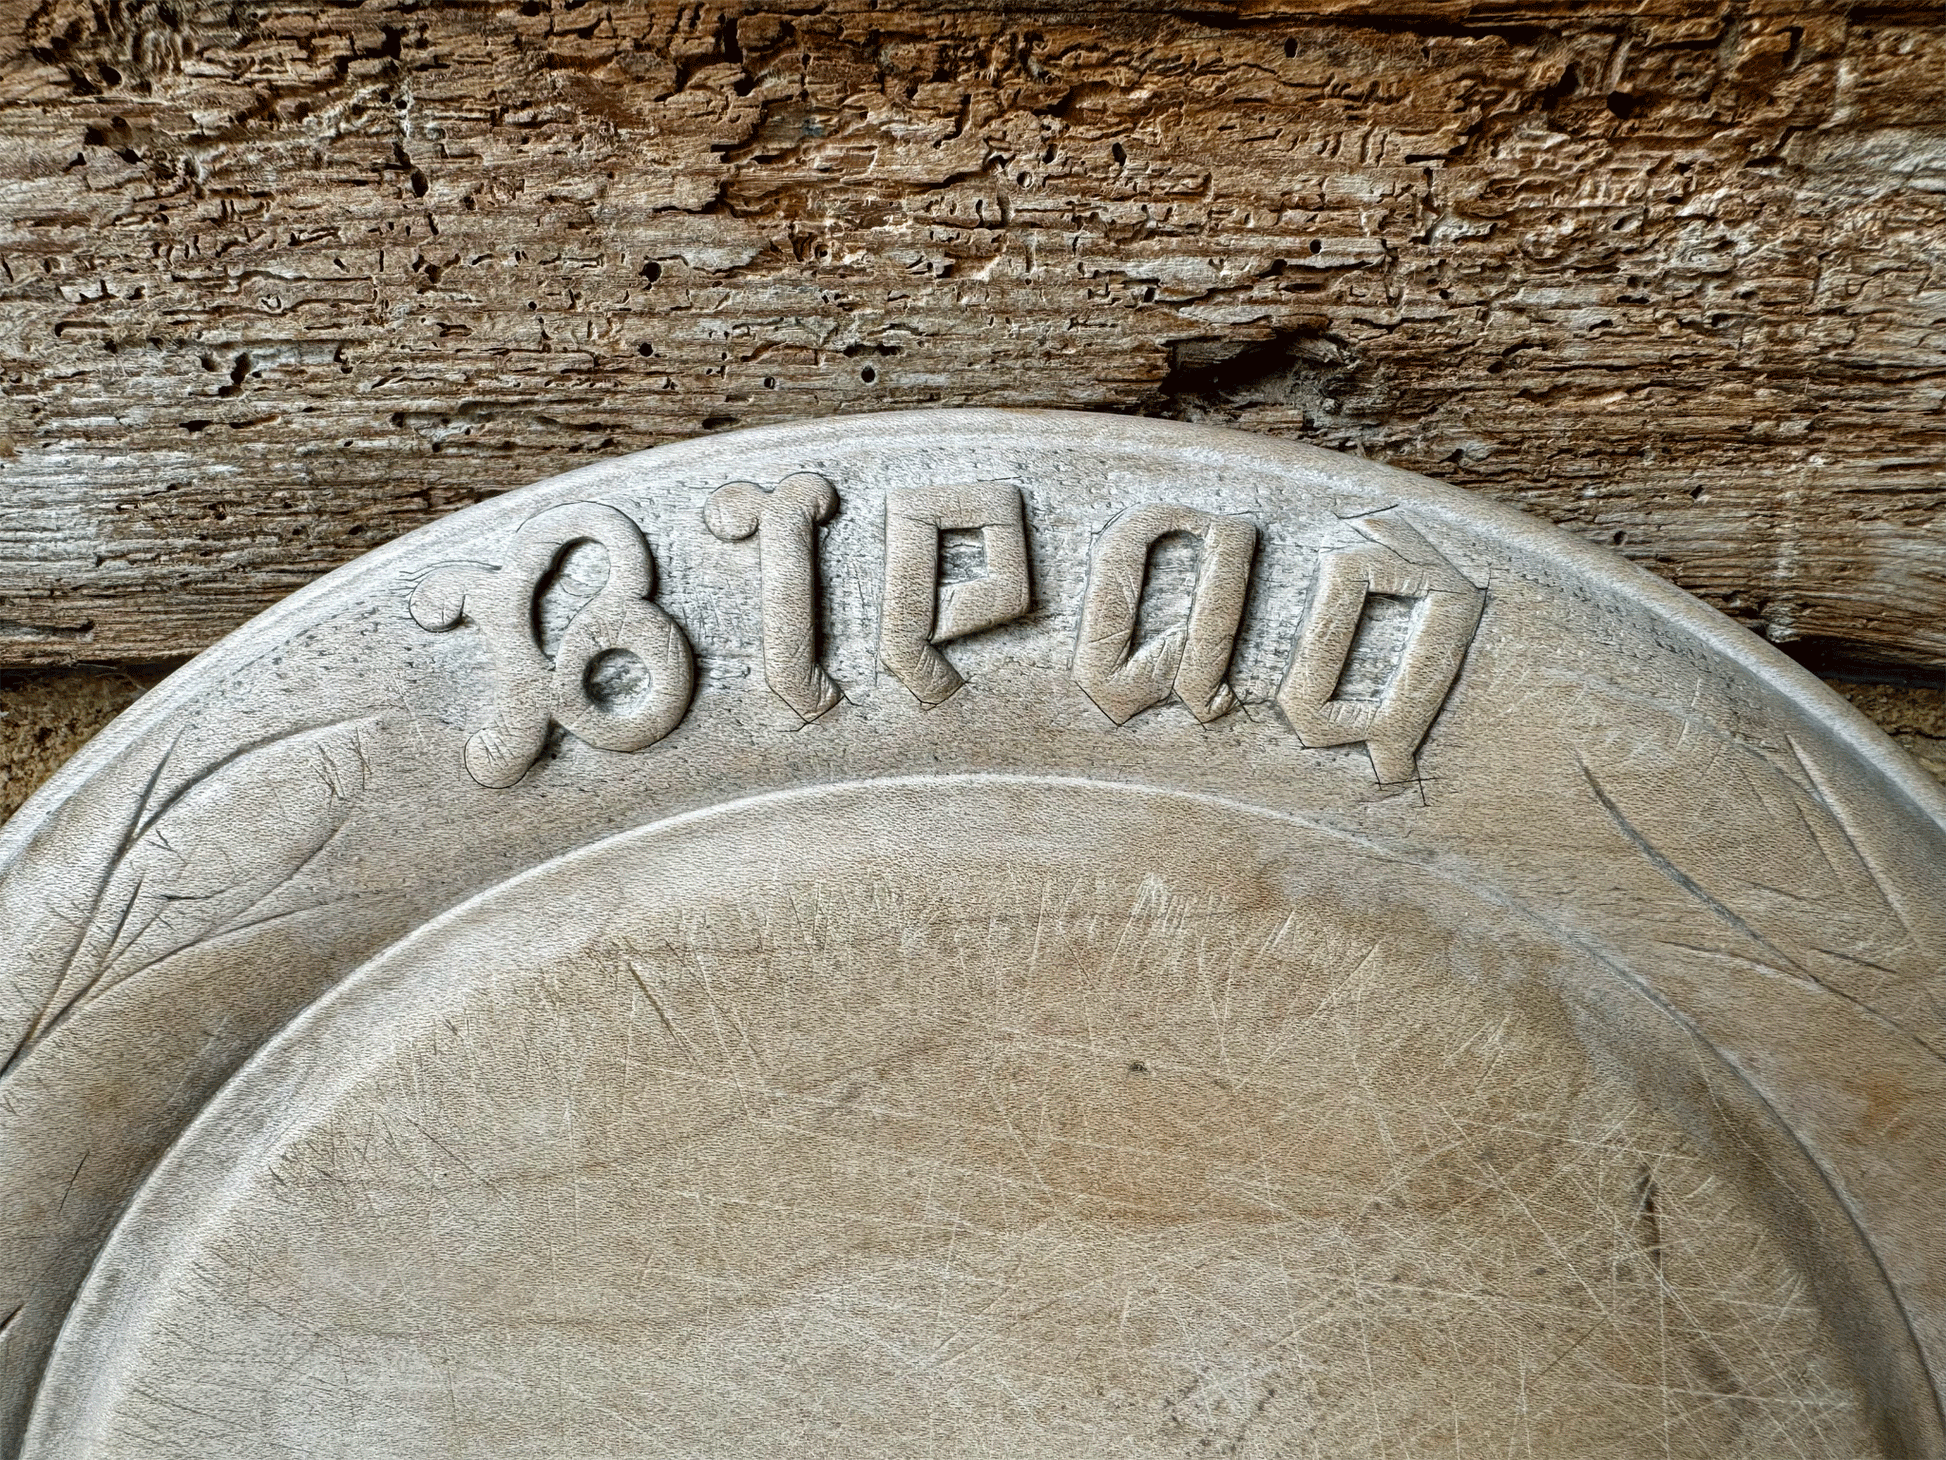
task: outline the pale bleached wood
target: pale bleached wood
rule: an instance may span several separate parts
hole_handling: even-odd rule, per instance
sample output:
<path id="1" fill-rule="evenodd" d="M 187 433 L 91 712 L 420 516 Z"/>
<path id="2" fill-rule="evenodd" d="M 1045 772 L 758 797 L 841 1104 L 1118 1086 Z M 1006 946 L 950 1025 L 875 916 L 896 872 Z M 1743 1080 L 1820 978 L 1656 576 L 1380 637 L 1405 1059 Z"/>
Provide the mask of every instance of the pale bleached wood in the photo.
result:
<path id="1" fill-rule="evenodd" d="M 1212 419 L 1356 450 L 1517 502 L 1642 561 L 1772 636 L 1935 667 L 1946 662 L 1941 402 L 1946 401 L 1946 24 L 1935 7 L 1576 3 L 1269 6 L 1084 4 L 1036 12 L 996 4 L 526 5 L 46 3 L 0 7 L 9 56 L 0 88 L 0 363 L 7 454 L 0 468 L 0 663 L 141 660 L 190 652 L 313 576 L 450 508 L 598 457 L 738 424 L 936 403 L 1078 406 Z"/>

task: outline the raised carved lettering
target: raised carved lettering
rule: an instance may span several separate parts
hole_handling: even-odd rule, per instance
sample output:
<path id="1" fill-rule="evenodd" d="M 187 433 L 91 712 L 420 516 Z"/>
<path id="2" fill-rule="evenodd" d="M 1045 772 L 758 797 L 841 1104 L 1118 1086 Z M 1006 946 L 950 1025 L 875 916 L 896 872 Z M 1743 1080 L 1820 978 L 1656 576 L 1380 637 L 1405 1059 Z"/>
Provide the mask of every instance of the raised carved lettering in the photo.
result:
<path id="1" fill-rule="evenodd" d="M 918 488 L 887 492 L 885 577 L 881 611 L 880 660 L 920 701 L 930 707 L 944 702 L 963 684 L 962 676 L 935 646 L 1013 620 L 1028 611 L 1030 599 L 1023 502 L 1018 488 L 1007 483 L 971 486 Z M 940 534 L 945 531 L 979 531 L 985 558 L 985 572 L 977 578 L 940 587 Z"/>
<path id="2" fill-rule="evenodd" d="M 768 493 L 752 482 L 731 482 L 713 492 L 704 509 L 705 524 L 716 537 L 727 542 L 758 537 L 763 661 L 769 687 L 807 723 L 831 710 L 841 698 L 839 687 L 819 663 L 817 629 L 817 528 L 836 513 L 839 496 L 826 478 L 802 471 L 789 476 Z"/>
<path id="3" fill-rule="evenodd" d="M 1354 521 L 1370 543 L 1324 554 L 1291 664 L 1275 698 L 1280 712 L 1306 746 L 1316 748 L 1363 742 L 1380 783 L 1404 782 L 1415 778 L 1417 751 L 1451 689 L 1479 623 L 1486 596 L 1400 516 L 1377 514 Z M 1338 688 L 1370 595 L 1387 595 L 1415 600 L 1396 668 L 1376 699 L 1337 699 Z"/>
<path id="4" fill-rule="evenodd" d="M 640 527 L 612 506 L 582 502 L 553 507 L 527 520 L 515 533 L 502 567 L 457 563 L 436 569 L 417 586 L 409 610 L 422 628 L 441 633 L 467 621 L 479 627 L 495 658 L 494 720 L 468 738 L 463 757 L 466 770 L 481 785 L 499 788 L 516 784 L 542 753 L 550 724 L 557 723 L 594 747 L 623 752 L 640 750 L 667 735 L 684 717 L 693 690 L 694 670 L 690 647 L 678 624 L 651 600 L 655 565 Z M 551 662 L 541 645 L 536 624 L 536 597 L 546 577 L 571 546 L 594 541 L 607 553 L 607 581 L 567 624 Z M 635 657 L 649 682 L 626 695 L 611 697 L 599 692 L 603 671 L 625 654 Z"/>
<path id="5" fill-rule="evenodd" d="M 1217 515 L 1184 506 L 1151 504 L 1128 509 L 1106 526 L 1096 544 L 1083 599 L 1072 674 L 1085 693 L 1117 725 L 1175 695 L 1205 724 L 1233 710 L 1238 702 L 1226 679 L 1245 602 L 1256 541 L 1256 527 L 1245 518 Z M 1185 534 L 1200 540 L 1200 561 L 1186 622 L 1169 628 L 1136 649 L 1134 640 L 1152 546 L 1171 534 Z"/>

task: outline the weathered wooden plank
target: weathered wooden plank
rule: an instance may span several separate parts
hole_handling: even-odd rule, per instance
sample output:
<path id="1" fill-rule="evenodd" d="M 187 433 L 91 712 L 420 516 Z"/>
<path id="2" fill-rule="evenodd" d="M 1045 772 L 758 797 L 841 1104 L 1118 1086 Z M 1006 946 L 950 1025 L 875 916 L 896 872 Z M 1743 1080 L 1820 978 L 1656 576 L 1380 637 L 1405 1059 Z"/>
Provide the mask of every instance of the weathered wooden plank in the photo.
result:
<path id="1" fill-rule="evenodd" d="M 33 791 L 75 754 L 92 736 L 162 678 L 167 665 L 139 665 L 0 670 L 0 825 L 5 823 Z"/>
<path id="2" fill-rule="evenodd" d="M 452 506 L 603 456 L 711 429 L 840 411 L 946 404 L 1085 406 L 1219 420 L 1364 452 L 1516 501 L 1645 562 L 1774 637 L 1923 665 L 1946 665 L 1946 19 L 1936 7 L 1452 0 L 1396 6 L 1077 4 L 1031 13 L 997 3 L 453 4 L 82 4 L 7 5 L 0 105 L 0 357 L 7 452 L 0 466 L 0 662 L 131 661 L 188 653 L 313 575 Z"/>

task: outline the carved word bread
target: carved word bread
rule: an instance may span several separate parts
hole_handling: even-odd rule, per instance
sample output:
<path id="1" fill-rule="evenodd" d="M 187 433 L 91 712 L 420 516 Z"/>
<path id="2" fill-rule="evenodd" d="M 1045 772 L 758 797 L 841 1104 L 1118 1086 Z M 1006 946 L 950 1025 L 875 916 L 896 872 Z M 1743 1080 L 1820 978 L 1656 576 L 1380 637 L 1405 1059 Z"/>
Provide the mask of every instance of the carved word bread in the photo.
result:
<path id="1" fill-rule="evenodd" d="M 1627 1460 L 1946 1456 L 1946 798 L 1841 701 L 1757 638 L 1603 550 L 1441 484 L 1294 443 L 1120 417 L 980 411 L 844 418 L 717 436 L 583 468 L 452 515 L 307 587 L 186 667 L 112 725 L 0 833 L 0 1460 L 741 1456 L 1597 1455 Z"/>
<path id="2" fill-rule="evenodd" d="M 680 627 L 652 601 L 653 565 L 649 543 L 635 523 L 599 503 L 570 503 L 523 522 L 504 565 L 437 569 L 414 593 L 410 611 L 423 628 L 442 632 L 470 620 L 495 652 L 497 718 L 467 741 L 465 766 L 484 787 L 512 786 L 542 753 L 550 721 L 607 750 L 638 750 L 667 735 L 680 721 L 692 691 L 691 653 Z M 1412 781 L 1415 753 L 1455 681 L 1486 598 L 1396 511 L 1354 520 L 1369 543 L 1320 555 L 1315 593 L 1274 704 L 1304 744 L 1319 747 L 1364 743 L 1380 782 Z M 1091 556 L 1072 656 L 1073 681 L 1115 725 L 1175 698 L 1204 724 L 1238 708 L 1226 679 L 1250 585 L 1257 533 L 1251 520 L 1156 502 L 1129 508 L 1104 526 Z M 927 709 L 941 704 L 965 683 L 939 646 L 1021 619 L 1032 605 L 1029 536 L 1021 493 L 1010 484 L 897 489 L 886 493 L 878 660 Z M 807 723 L 835 708 L 844 692 L 819 660 L 818 529 L 841 509 L 839 492 L 821 475 L 800 471 L 767 490 L 751 482 L 731 482 L 711 492 L 703 515 L 712 534 L 726 542 L 758 540 L 764 676 L 771 690 Z M 602 544 L 613 574 L 550 659 L 540 641 L 535 601 L 567 549 L 584 540 Z M 1393 678 L 1371 698 L 1345 698 L 1337 692 L 1369 599 L 1375 594 L 1414 605 Z M 1136 643 L 1151 551 L 1172 535 L 1196 542 L 1201 562 L 1183 619 Z M 591 695 L 588 680 L 604 655 L 633 652 L 647 671 L 650 688 L 638 708 L 618 713 Z M 941 534 L 977 532 L 984 571 L 964 581 L 941 582 Z"/>

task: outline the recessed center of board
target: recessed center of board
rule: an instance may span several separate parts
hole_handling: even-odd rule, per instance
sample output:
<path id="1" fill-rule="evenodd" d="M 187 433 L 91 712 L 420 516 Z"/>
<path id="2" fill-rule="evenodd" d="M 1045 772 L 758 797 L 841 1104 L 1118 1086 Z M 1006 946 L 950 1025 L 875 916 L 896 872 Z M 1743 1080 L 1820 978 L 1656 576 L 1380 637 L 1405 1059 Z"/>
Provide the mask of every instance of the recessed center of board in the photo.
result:
<path id="1" fill-rule="evenodd" d="M 874 783 L 761 798 L 610 840 L 527 873 L 414 935 L 307 1014 L 221 1094 L 122 1224 L 52 1368 L 97 1456 L 275 1456 L 334 1435 L 348 1454 L 1009 1456 L 1479 1454 L 1774 1456 L 1870 1448 L 1848 1370 L 1795 1270 L 1733 1181 L 1638 1090 L 1669 1049 L 1617 1038 L 1602 1009 L 1627 992 L 1582 953 L 1486 896 L 1306 822 L 1200 796 L 1076 781 L 969 777 Z"/>

